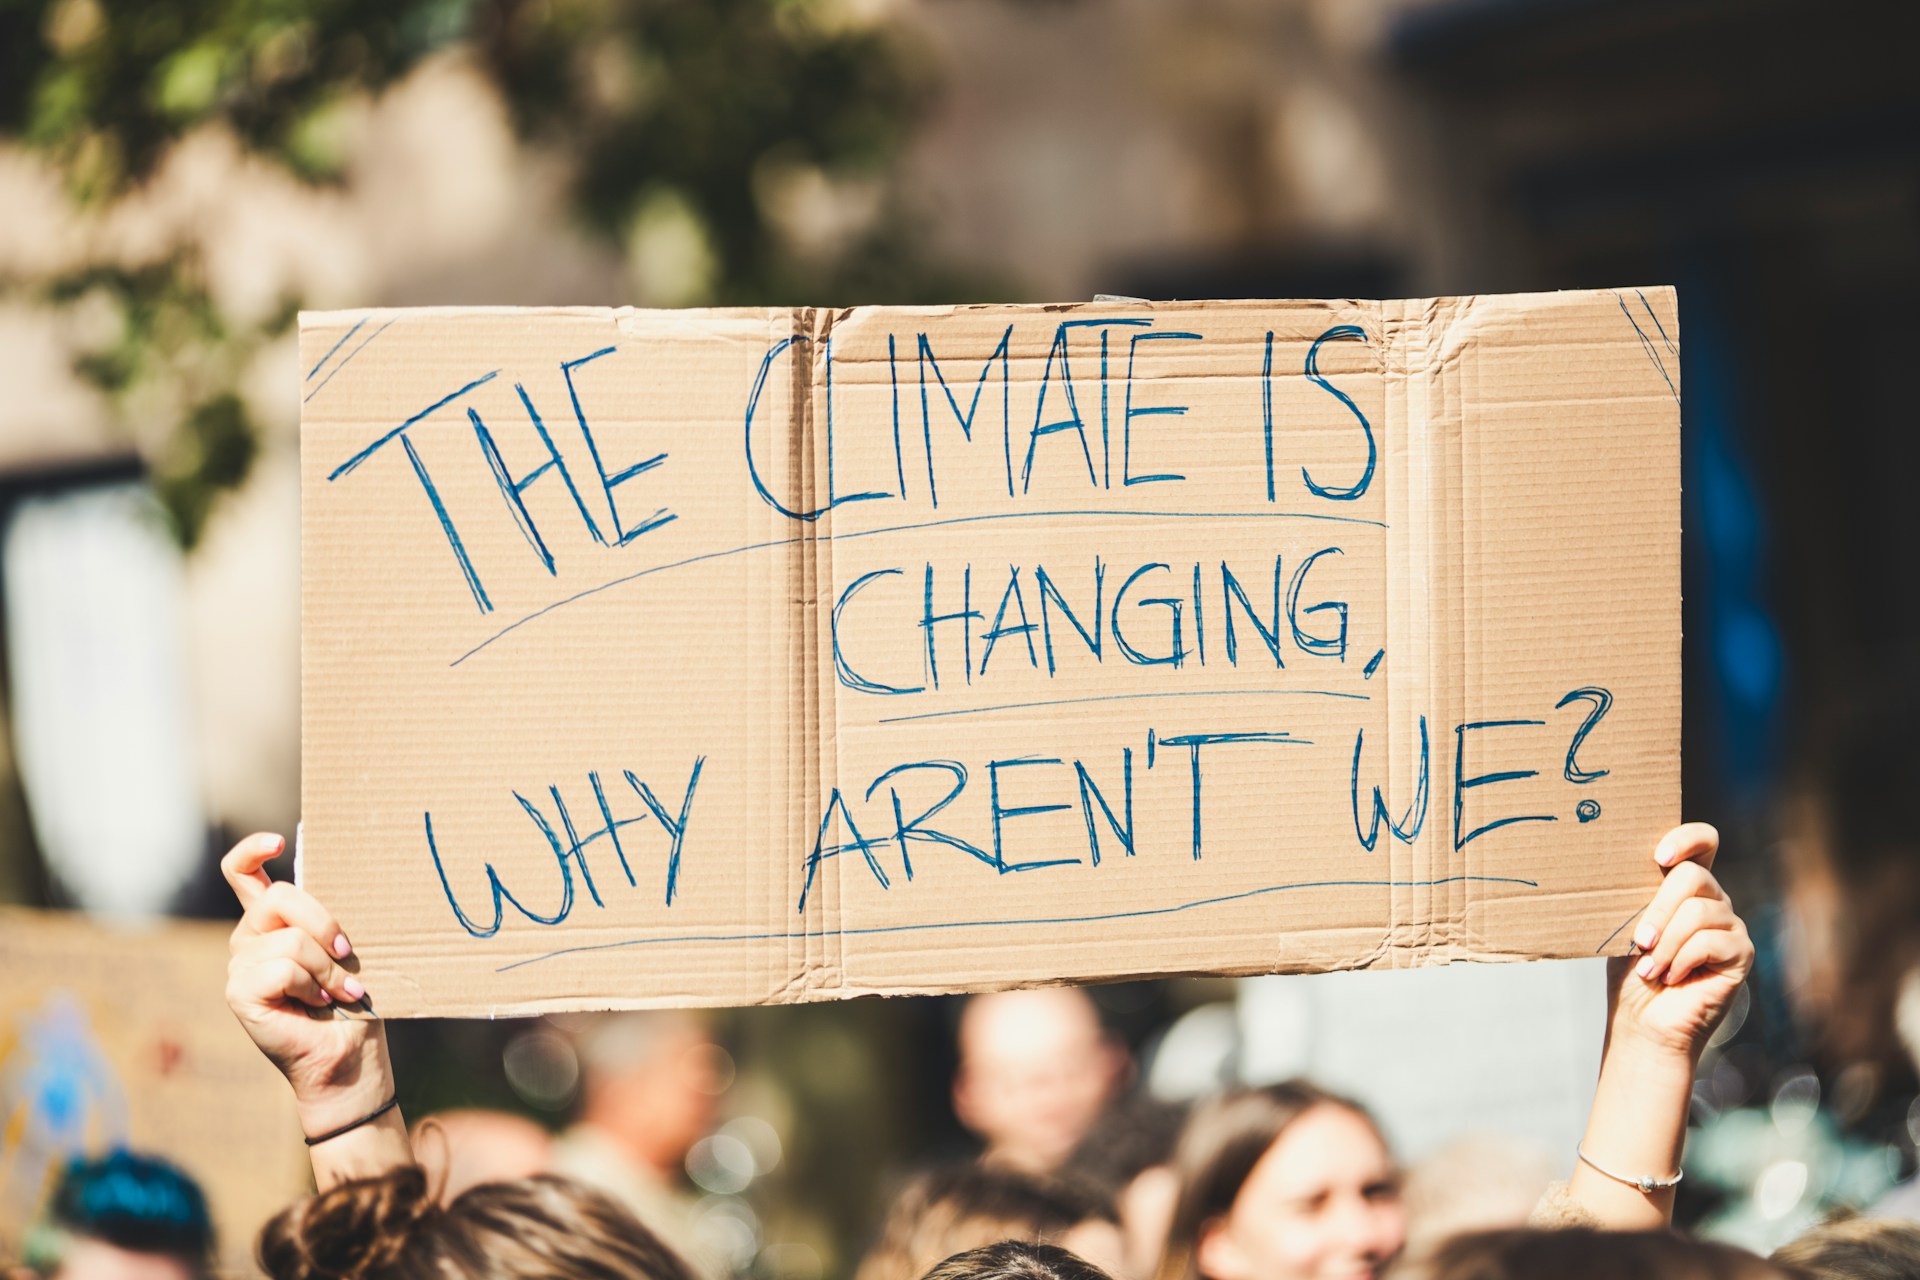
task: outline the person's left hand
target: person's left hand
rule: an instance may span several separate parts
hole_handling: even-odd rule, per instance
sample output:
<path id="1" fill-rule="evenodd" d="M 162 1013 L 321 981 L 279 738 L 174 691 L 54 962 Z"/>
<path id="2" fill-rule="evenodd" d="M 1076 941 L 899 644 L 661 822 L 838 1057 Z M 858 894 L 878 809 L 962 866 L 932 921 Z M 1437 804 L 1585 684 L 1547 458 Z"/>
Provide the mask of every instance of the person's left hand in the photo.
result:
<path id="1" fill-rule="evenodd" d="M 1614 1033 L 1643 1039 L 1653 1047 L 1697 1057 L 1725 1015 L 1753 963 L 1754 949 L 1744 922 L 1735 914 L 1729 897 L 1710 871 L 1720 843 L 1717 829 L 1705 823 L 1687 823 L 1667 833 L 1656 848 L 1655 860 L 1668 870 L 1660 889 L 1637 923 L 1633 938 L 1638 953 L 1610 961 Z"/>

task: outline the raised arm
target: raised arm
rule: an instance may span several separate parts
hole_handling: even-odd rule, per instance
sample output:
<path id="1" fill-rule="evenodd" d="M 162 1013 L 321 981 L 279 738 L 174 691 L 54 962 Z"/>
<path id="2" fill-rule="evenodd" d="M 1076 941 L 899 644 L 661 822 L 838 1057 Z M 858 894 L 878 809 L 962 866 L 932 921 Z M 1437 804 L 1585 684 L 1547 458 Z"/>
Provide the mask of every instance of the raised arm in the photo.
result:
<path id="1" fill-rule="evenodd" d="M 279 835 L 259 834 L 242 839 L 222 860 L 222 872 L 245 910 L 232 935 L 226 999 L 250 1038 L 289 1081 L 310 1151 L 316 1183 L 322 1192 L 343 1181 L 378 1173 L 413 1160 L 404 1121 L 393 1101 L 395 1084 L 383 1023 L 371 1013 L 357 977 L 351 945 L 333 917 L 313 897 L 293 884 L 270 881 L 263 868 L 285 844 Z"/>
<path id="2" fill-rule="evenodd" d="M 1640 1230 L 1666 1226 L 1672 1219 L 1674 1192 L 1670 1184 L 1679 1170 L 1695 1070 L 1709 1037 L 1722 1020 L 1753 962 L 1753 947 L 1747 931 L 1711 870 L 1719 835 L 1711 825 L 1690 822 L 1669 832 L 1656 847 L 1655 858 L 1668 872 L 1653 901 L 1636 924 L 1633 955 L 1609 961 L 1609 1020 L 1603 1061 L 1579 1161 L 1566 1189 L 1572 1202 L 1609 1229 Z"/>

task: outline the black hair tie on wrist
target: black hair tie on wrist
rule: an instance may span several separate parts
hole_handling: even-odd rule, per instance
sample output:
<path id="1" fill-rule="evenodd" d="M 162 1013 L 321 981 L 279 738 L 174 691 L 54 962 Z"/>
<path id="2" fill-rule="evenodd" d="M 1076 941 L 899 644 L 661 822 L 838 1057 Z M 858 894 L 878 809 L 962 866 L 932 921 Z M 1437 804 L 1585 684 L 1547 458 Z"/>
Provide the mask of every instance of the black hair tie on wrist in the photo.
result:
<path id="1" fill-rule="evenodd" d="M 317 1136 L 305 1137 L 304 1142 L 309 1148 L 343 1135 L 372 1122 L 397 1106 L 398 1100 L 397 1093 L 376 1109 L 361 1117 L 337 1128 Z"/>

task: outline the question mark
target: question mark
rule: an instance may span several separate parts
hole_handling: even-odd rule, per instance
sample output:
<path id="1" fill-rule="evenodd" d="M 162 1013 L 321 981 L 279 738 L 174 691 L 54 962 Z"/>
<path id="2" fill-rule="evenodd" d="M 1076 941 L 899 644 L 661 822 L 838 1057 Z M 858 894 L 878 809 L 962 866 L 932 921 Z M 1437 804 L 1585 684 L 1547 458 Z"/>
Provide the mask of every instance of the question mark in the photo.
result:
<path id="1" fill-rule="evenodd" d="M 1592 709 L 1572 737 L 1565 759 L 1563 775 L 1570 783 L 1585 785 L 1608 775 L 1608 769 L 1585 770 L 1577 762 L 1577 753 L 1587 737 L 1612 706 L 1613 697 L 1607 689 L 1589 686 L 1570 691 L 1556 705 L 1556 709 L 1561 709 L 1576 701 L 1586 701 L 1592 703 Z M 1576 814 L 1581 822 L 1589 822 L 1600 815 L 1598 803 L 1590 801 L 1581 801 Z"/>

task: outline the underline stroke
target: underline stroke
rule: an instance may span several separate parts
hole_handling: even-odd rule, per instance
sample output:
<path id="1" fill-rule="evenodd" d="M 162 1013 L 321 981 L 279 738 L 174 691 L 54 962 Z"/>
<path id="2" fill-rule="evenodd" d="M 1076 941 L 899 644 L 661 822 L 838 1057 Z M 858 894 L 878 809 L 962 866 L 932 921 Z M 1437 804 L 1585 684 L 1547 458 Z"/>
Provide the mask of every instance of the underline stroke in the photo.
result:
<path id="1" fill-rule="evenodd" d="M 885 724 L 928 719 L 981 714 L 1003 711 L 1040 708 L 1121 700 L 1198 697 L 1222 698 L 1248 696 L 1308 696 L 1360 700 L 1372 700 L 1368 694 L 1308 689 L 1252 689 L 1248 690 L 1178 691 L 1090 696 L 1014 703 L 927 712 L 880 718 L 877 723 Z"/>
<path id="2" fill-rule="evenodd" d="M 649 937 L 565 948 L 495 968 L 497 974 L 568 955 L 648 945 L 680 943 L 730 943 L 891 934 L 935 930 L 1091 923 L 1161 916 L 1293 890 L 1341 887 L 1405 889 L 1431 888 L 1458 882 L 1501 883 L 1538 888 L 1538 882 L 1517 877 L 1458 875 L 1430 880 L 1330 880 L 1297 882 L 1269 886 L 1175 905 L 1120 912 L 1039 918 L 955 921 L 828 930 Z"/>

